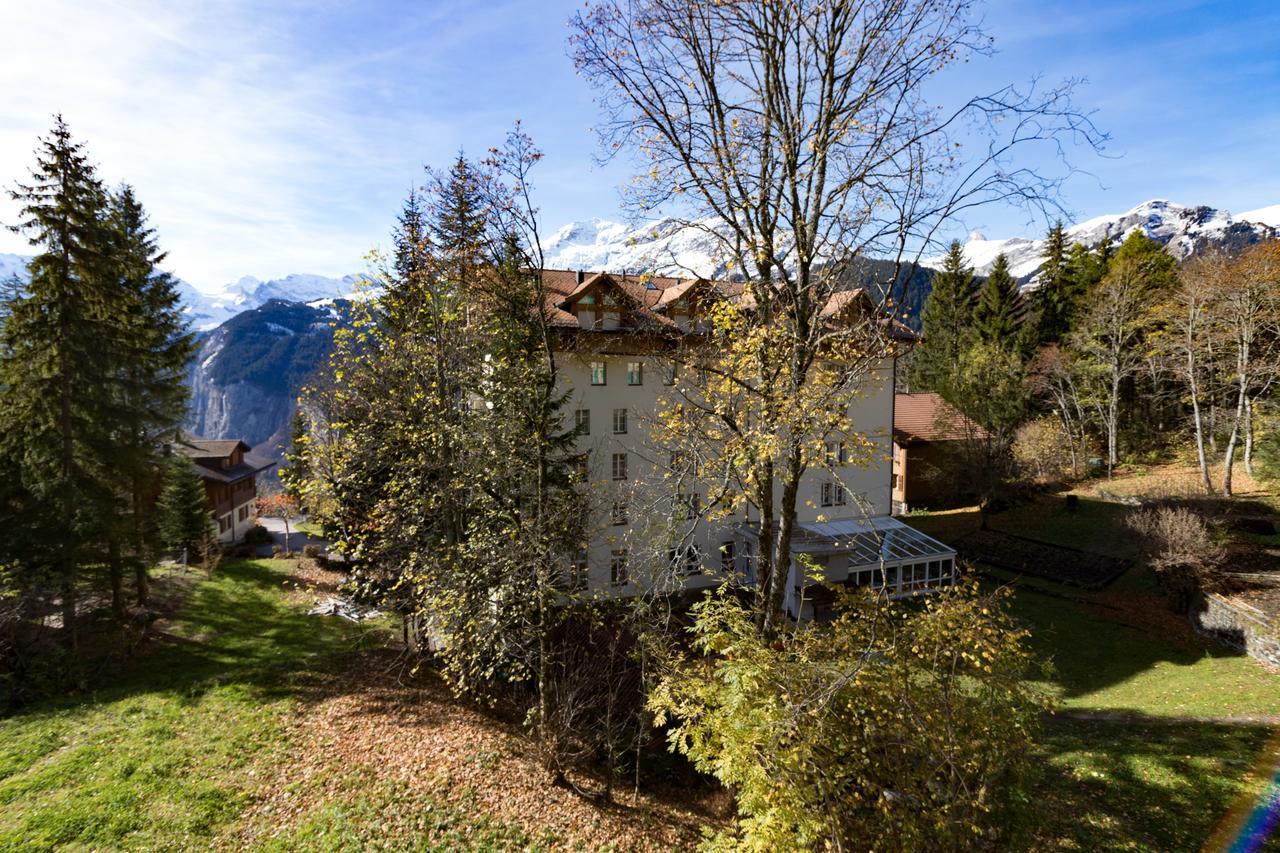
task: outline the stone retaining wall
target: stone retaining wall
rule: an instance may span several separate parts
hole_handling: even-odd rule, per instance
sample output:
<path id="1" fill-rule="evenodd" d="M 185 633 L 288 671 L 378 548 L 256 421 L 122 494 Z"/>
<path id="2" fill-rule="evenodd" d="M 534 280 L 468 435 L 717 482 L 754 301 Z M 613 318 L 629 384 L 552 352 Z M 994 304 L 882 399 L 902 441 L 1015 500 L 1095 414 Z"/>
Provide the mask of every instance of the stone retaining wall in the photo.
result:
<path id="1" fill-rule="evenodd" d="M 1270 624 L 1263 613 L 1247 604 L 1211 593 L 1199 597 L 1189 610 L 1189 618 L 1198 632 L 1239 650 L 1258 660 L 1280 668 L 1280 630 Z"/>

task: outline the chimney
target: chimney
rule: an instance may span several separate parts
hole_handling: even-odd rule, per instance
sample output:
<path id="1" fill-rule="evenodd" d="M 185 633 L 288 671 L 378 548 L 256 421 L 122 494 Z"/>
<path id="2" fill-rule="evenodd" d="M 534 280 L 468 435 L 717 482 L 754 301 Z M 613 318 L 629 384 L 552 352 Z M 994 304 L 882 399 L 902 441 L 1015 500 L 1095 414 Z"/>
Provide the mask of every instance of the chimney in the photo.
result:
<path id="1" fill-rule="evenodd" d="M 576 284 L 581 285 L 584 281 L 584 270 L 576 270 Z"/>

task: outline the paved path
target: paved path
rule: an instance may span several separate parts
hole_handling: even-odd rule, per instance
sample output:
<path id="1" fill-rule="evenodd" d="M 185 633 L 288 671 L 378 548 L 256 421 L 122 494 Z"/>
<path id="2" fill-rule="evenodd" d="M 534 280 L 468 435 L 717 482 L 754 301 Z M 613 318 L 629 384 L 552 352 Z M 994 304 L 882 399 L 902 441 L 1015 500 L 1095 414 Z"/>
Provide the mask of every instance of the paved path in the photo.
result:
<path id="1" fill-rule="evenodd" d="M 255 553 L 259 556 L 271 556 L 274 546 L 279 545 L 282 549 L 285 544 L 285 523 L 283 519 L 268 517 L 260 517 L 257 522 L 272 534 L 273 544 L 259 545 Z M 290 550 L 300 553 L 307 544 L 318 544 L 326 552 L 329 544 L 326 540 L 301 533 L 296 530 L 296 524 L 307 519 L 300 518 L 290 521 L 288 541 Z"/>

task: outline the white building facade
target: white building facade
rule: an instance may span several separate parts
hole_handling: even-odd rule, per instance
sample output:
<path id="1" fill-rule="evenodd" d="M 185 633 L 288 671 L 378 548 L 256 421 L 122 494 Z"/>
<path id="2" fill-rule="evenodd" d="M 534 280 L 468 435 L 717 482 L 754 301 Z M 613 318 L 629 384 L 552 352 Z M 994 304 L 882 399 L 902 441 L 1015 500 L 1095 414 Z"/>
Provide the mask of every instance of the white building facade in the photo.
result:
<path id="1" fill-rule="evenodd" d="M 549 271 L 543 276 L 551 293 L 552 322 L 564 329 L 566 345 L 557 357 L 572 420 L 581 427 L 579 449 L 587 453 L 592 509 L 584 548 L 573 563 L 570 584 L 592 592 L 630 596 L 653 582 L 656 565 L 687 591 L 717 585 L 731 575 L 750 584 L 754 579 L 755 534 L 747 511 L 728 516 L 708 510 L 706 485 L 679 476 L 670 451 L 654 443 L 654 415 L 677 391 L 676 360 L 655 341 L 680 339 L 697 325 L 696 295 L 734 298 L 736 286 L 702 281 Z M 871 441 L 874 452 L 847 459 L 838 434 L 827 445 L 828 465 L 804 473 L 797 501 L 791 577 L 787 587 L 786 607 L 793 617 L 813 616 L 822 599 L 798 562 L 803 553 L 820 565 L 827 581 L 884 588 L 891 594 L 910 594 L 953 582 L 956 552 L 891 517 L 894 359 L 886 356 L 870 369 L 862 392 L 849 407 L 846 432 Z"/>

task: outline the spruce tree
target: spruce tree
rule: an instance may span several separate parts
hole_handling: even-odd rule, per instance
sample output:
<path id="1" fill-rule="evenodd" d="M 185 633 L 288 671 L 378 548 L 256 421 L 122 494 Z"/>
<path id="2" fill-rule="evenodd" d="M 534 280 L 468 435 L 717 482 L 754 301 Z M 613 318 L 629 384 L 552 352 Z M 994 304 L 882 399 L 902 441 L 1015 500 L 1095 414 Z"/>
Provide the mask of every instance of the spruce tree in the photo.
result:
<path id="1" fill-rule="evenodd" d="M 101 512 L 115 489 L 114 453 L 120 401 L 116 360 L 106 352 L 119 337 L 114 326 L 121 307 L 118 288 L 112 286 L 107 261 L 110 240 L 104 221 L 108 199 L 82 146 L 59 115 L 50 134 L 39 141 L 29 183 L 20 183 L 9 194 L 20 206 L 19 232 L 41 250 L 30 264 L 31 279 L 25 291 L 10 299 L 0 341 L 0 443 L 20 463 L 22 486 L 45 507 L 43 533 L 58 546 L 48 557 L 57 580 L 66 645 L 75 647 L 79 564 L 102 558 L 103 524 Z"/>
<path id="2" fill-rule="evenodd" d="M 972 330 L 977 341 L 1007 350 L 1018 348 L 1016 311 L 1019 298 L 1018 282 L 1010 274 L 1006 256 L 1001 254 L 996 257 L 992 268 L 979 290 L 977 304 L 974 308 Z"/>
<path id="3" fill-rule="evenodd" d="M 291 423 L 291 435 L 289 448 L 284 455 L 284 465 L 279 472 L 285 494 L 301 502 L 303 487 L 311 475 L 307 459 L 306 449 L 308 433 L 308 420 L 302 408 L 298 407 L 294 412 Z"/>
<path id="4" fill-rule="evenodd" d="M 213 517 L 203 482 L 190 459 L 176 454 L 170 460 L 165 472 L 164 484 L 156 508 L 158 538 L 164 548 L 175 555 L 200 553 L 205 540 L 212 535 Z"/>
<path id="5" fill-rule="evenodd" d="M 1104 242 L 1095 251 L 1080 243 L 1073 243 L 1068 252 L 1065 275 L 1065 283 L 1068 303 L 1071 307 L 1072 314 L 1067 320 L 1073 324 L 1084 304 L 1084 300 L 1089 291 L 1105 276 L 1112 252 L 1109 244 Z"/>
<path id="6" fill-rule="evenodd" d="M 1062 222 L 1056 222 L 1047 235 L 1042 266 L 1037 277 L 1036 302 L 1039 342 L 1055 342 L 1060 340 L 1068 333 L 1074 308 L 1068 275 L 1068 247 Z"/>
<path id="7" fill-rule="evenodd" d="M 939 391 L 946 387 L 957 367 L 972 317 L 975 278 L 972 269 L 966 265 L 963 249 L 959 241 L 952 241 L 941 268 L 933 277 L 932 286 L 921 316 L 923 341 L 915 348 L 911 370 L 911 385 L 916 388 Z"/>
<path id="8" fill-rule="evenodd" d="M 422 298 L 423 279 L 428 275 L 431 256 L 421 195 L 415 190 L 411 189 L 397 218 L 397 227 L 393 234 L 394 256 L 392 269 L 387 272 L 382 306 L 384 319 L 387 323 L 402 324 L 395 329 L 403 332 L 403 325 L 411 321 L 411 310 Z"/>
<path id="9" fill-rule="evenodd" d="M 435 249 L 446 268 L 445 275 L 452 279 L 456 287 L 466 289 L 472 282 L 479 265 L 489 262 L 491 255 L 486 246 L 490 223 L 483 194 L 482 174 L 460 153 L 446 175 L 440 177 L 434 194 L 428 232 Z"/>
<path id="10" fill-rule="evenodd" d="M 194 351 L 194 337 L 188 332 L 173 277 L 159 268 L 165 257 L 159 248 L 143 207 L 127 184 L 112 196 L 110 210 L 111 264 L 123 311 L 117 316 L 117 340 L 113 350 L 117 359 L 121 412 L 116 460 L 121 482 L 120 503 L 129 508 L 123 527 L 134 573 L 137 604 L 147 604 L 149 580 L 150 544 L 147 501 L 153 495 L 161 461 L 155 435 L 176 426 L 182 417 L 188 397 L 185 369 Z"/>

